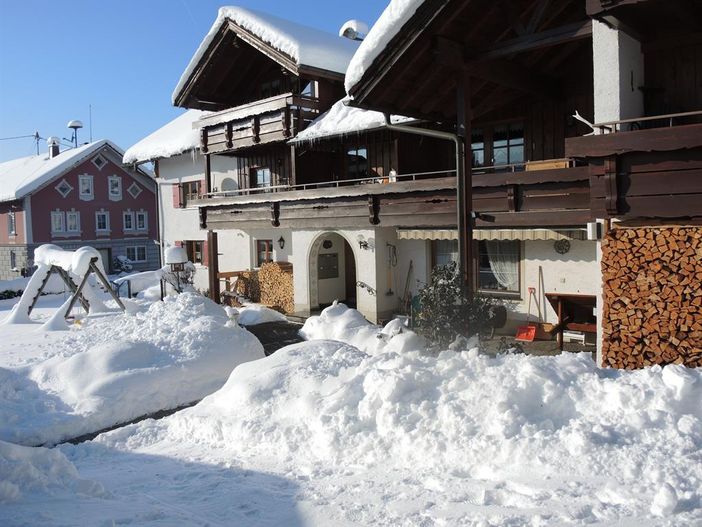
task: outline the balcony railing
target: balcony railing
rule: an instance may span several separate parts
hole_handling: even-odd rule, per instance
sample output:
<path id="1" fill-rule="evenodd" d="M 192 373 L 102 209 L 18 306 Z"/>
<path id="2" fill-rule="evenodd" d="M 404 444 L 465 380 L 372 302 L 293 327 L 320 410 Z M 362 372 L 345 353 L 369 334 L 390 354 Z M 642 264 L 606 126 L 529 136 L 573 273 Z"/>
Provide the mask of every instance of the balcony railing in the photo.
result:
<path id="1" fill-rule="evenodd" d="M 303 129 L 319 115 L 320 111 L 319 101 L 315 98 L 287 93 L 208 115 L 197 121 L 193 126 L 200 129 L 200 146 L 203 153 L 213 153 L 229 151 L 272 142 L 287 140 Z"/>
<path id="2" fill-rule="evenodd" d="M 691 121 L 698 121 L 702 120 L 702 110 L 696 111 L 668 114 L 627 119 L 592 124 L 594 129 L 599 130 L 600 134 L 617 133 L 623 131 L 631 131 L 645 129 L 672 127 L 677 125 L 690 124 Z"/>

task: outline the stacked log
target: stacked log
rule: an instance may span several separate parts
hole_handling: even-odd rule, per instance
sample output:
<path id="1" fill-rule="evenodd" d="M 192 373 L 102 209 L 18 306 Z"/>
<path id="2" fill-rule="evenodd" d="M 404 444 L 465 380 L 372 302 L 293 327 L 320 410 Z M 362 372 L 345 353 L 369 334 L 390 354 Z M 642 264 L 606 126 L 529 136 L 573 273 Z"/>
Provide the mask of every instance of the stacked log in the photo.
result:
<path id="1" fill-rule="evenodd" d="M 294 294 L 292 264 L 287 262 L 270 262 L 262 265 L 258 274 L 258 278 L 260 289 L 260 300 L 264 305 L 278 310 L 284 313 L 292 313 L 294 310 Z"/>
<path id="2" fill-rule="evenodd" d="M 602 244 L 602 262 L 604 302 L 603 309 L 603 360 L 605 365 L 617 368 L 633 369 L 658 364 L 683 364 L 690 367 L 702 367 L 702 227 L 647 227 L 643 228 L 615 228 L 608 233 Z"/>
<path id="3" fill-rule="evenodd" d="M 234 288 L 236 295 L 241 296 L 253 302 L 260 302 L 260 287 L 258 273 L 257 271 L 254 270 L 250 271 L 245 271 L 241 273 L 236 282 Z"/>

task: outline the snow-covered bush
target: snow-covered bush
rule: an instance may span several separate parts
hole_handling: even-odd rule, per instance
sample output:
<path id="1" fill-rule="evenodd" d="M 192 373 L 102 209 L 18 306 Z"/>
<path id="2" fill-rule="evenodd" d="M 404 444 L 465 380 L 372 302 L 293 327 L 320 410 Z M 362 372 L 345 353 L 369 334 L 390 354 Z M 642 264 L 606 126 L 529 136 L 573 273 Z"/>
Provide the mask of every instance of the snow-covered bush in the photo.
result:
<path id="1" fill-rule="evenodd" d="M 420 307 L 415 319 L 417 332 L 432 342 L 444 348 L 459 336 L 469 337 L 483 333 L 490 329 L 493 309 L 498 303 L 496 299 L 480 295 L 475 295 L 471 298 L 467 297 L 461 283 L 462 278 L 456 271 L 456 264 L 452 262 L 445 266 L 439 266 L 433 269 L 430 281 L 418 294 Z"/>
<path id="2" fill-rule="evenodd" d="M 128 272 L 132 271 L 133 267 L 132 262 L 130 259 L 123 255 L 117 255 L 113 260 L 113 269 L 118 273 L 124 272 Z"/>

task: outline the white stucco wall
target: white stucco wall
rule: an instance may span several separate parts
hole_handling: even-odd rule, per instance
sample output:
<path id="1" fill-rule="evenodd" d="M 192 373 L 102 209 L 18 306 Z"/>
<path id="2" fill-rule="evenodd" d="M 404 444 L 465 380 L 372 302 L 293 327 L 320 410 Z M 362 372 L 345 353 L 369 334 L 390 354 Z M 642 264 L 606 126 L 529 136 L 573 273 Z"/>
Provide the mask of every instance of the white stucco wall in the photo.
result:
<path id="1" fill-rule="evenodd" d="M 639 87 L 644 85 L 644 60 L 640 42 L 622 31 L 610 27 L 604 23 L 593 19 L 594 114 L 595 122 L 602 122 L 639 117 L 643 116 L 643 94 Z"/>
<path id="2" fill-rule="evenodd" d="M 318 277 L 318 300 L 321 305 L 331 303 L 335 300 L 340 300 L 346 298 L 346 285 L 345 266 L 346 262 L 345 253 L 345 239 L 336 233 L 330 233 L 324 236 L 324 239 L 330 241 L 332 245 L 330 248 L 324 248 L 323 246 L 319 248 L 319 255 L 326 254 L 336 254 L 338 259 L 338 276 L 334 278 L 325 278 Z"/>
<path id="3" fill-rule="evenodd" d="M 202 180 L 205 176 L 205 158 L 198 153 L 189 152 L 175 157 L 159 160 L 159 176 L 157 180 L 159 187 L 159 220 L 162 244 L 162 250 L 178 241 L 191 240 L 207 240 L 207 231 L 200 229 L 198 208 L 194 207 L 176 208 L 173 204 L 173 185 L 186 182 Z M 250 265 L 249 237 L 241 231 L 220 231 L 218 240 L 220 257 L 220 271 L 248 269 Z M 225 178 L 236 180 L 234 173 L 236 158 L 220 156 L 211 156 L 211 165 L 214 185 L 220 185 Z M 197 264 L 194 286 L 200 290 L 207 290 L 209 286 L 207 267 Z"/>

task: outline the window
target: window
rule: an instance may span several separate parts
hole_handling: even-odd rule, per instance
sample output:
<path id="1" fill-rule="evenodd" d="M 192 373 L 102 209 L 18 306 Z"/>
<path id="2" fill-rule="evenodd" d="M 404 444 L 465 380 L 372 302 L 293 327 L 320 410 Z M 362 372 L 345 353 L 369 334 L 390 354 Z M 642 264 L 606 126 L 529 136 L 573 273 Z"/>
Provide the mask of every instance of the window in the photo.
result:
<path id="1" fill-rule="evenodd" d="M 278 95 L 282 93 L 282 84 L 280 79 L 275 79 L 270 81 L 262 83 L 260 86 L 261 98 L 266 98 Z"/>
<path id="2" fill-rule="evenodd" d="M 458 240 L 434 240 L 432 243 L 432 251 L 433 267 L 444 266 L 452 262 L 457 262 L 458 258 Z"/>
<path id="3" fill-rule="evenodd" d="M 148 229 L 148 221 L 147 212 L 141 211 L 136 213 L 136 229 L 140 231 L 144 231 Z"/>
<path id="4" fill-rule="evenodd" d="M 347 150 L 347 179 L 362 179 L 368 177 L 368 158 L 367 149 L 362 147 Z"/>
<path id="5" fill-rule="evenodd" d="M 52 233 L 65 233 L 65 216 L 64 212 L 56 210 L 51 212 L 51 229 Z"/>
<path id="6" fill-rule="evenodd" d="M 200 181 L 193 181 L 191 182 L 187 182 L 182 184 L 182 189 L 183 205 L 186 206 L 190 200 L 196 199 L 199 197 Z"/>
<path id="7" fill-rule="evenodd" d="M 204 241 L 185 241 L 185 247 L 188 258 L 189 261 L 193 263 L 200 263 L 202 264 L 204 260 L 203 249 Z"/>
<path id="8" fill-rule="evenodd" d="M 480 240 L 478 253 L 479 265 L 478 288 L 483 291 L 512 293 L 519 294 L 520 290 L 520 241 Z"/>
<path id="9" fill-rule="evenodd" d="M 146 246 L 133 246 L 126 248 L 126 255 L 129 260 L 133 262 L 146 262 Z"/>
<path id="10" fill-rule="evenodd" d="M 76 211 L 70 211 L 66 213 L 66 230 L 69 232 L 76 233 L 80 232 L 80 212 Z"/>
<path id="11" fill-rule="evenodd" d="M 252 186 L 256 188 L 266 188 L 271 186 L 271 173 L 269 167 L 260 167 L 252 169 Z"/>
<path id="12" fill-rule="evenodd" d="M 15 251 L 10 251 L 10 266 L 11 270 L 16 270 L 17 268 L 16 254 Z"/>
<path id="13" fill-rule="evenodd" d="M 317 81 L 310 81 L 305 83 L 300 92 L 301 95 L 306 97 L 315 98 L 317 97 Z"/>
<path id="14" fill-rule="evenodd" d="M 263 263 L 272 262 L 273 253 L 272 244 L 272 240 L 257 240 L 256 243 L 257 256 L 256 259 L 256 267 L 260 267 Z"/>
<path id="15" fill-rule="evenodd" d="M 519 165 L 525 162 L 525 154 L 524 127 L 522 123 L 510 123 L 491 126 L 486 126 L 472 130 L 471 137 L 472 163 L 473 168 L 489 166 Z"/>
<path id="16" fill-rule="evenodd" d="M 108 178 L 108 196 L 111 201 L 118 201 L 122 199 L 122 182 L 121 177 L 114 175 Z"/>
<path id="17" fill-rule="evenodd" d="M 94 165 L 100 170 L 107 164 L 107 161 L 100 155 L 98 155 L 91 160 Z"/>
<path id="18" fill-rule="evenodd" d="M 129 211 L 125 211 L 124 213 L 123 211 L 123 230 L 126 231 L 130 231 L 134 230 L 134 213 Z"/>
<path id="19" fill-rule="evenodd" d="M 73 188 L 64 178 L 59 184 L 54 187 L 58 191 L 61 196 L 65 198 L 73 189 Z"/>
<path id="20" fill-rule="evenodd" d="M 108 232 L 110 227 L 109 222 L 109 212 L 104 211 L 96 212 L 96 232 Z"/>
<path id="21" fill-rule="evenodd" d="M 88 201 L 94 199 L 93 175 L 85 175 L 79 176 L 79 198 L 84 201 Z"/>
<path id="22" fill-rule="evenodd" d="M 13 211 L 9 211 L 8 214 L 8 235 L 12 236 L 16 235 L 16 213 Z"/>
<path id="23" fill-rule="evenodd" d="M 142 191 L 140 187 L 137 183 L 133 182 L 129 187 L 127 191 L 132 197 L 136 199 Z"/>

